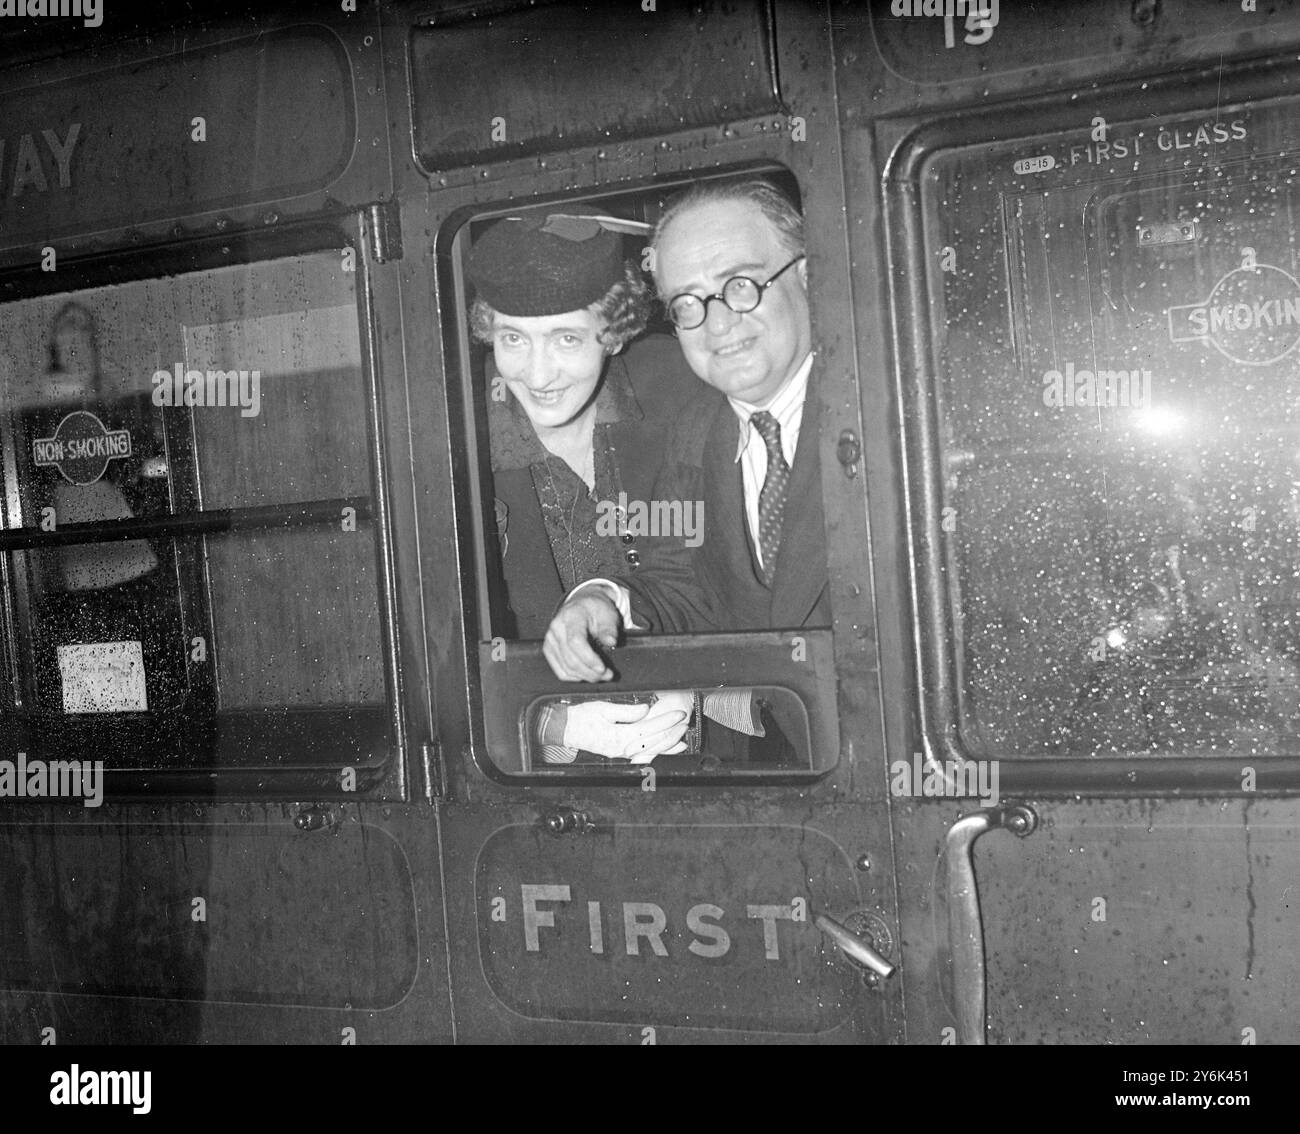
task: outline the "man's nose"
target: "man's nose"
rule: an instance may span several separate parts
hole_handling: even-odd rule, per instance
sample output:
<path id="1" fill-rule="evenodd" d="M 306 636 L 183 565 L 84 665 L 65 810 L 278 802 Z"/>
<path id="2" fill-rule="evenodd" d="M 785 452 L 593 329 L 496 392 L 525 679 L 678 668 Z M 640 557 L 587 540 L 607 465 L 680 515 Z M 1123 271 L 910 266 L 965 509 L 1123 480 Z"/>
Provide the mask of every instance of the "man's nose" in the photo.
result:
<path id="1" fill-rule="evenodd" d="M 709 303 L 706 311 L 705 328 L 707 333 L 714 336 L 722 336 L 729 332 L 742 316 L 731 310 L 722 299 L 714 297 Z"/>

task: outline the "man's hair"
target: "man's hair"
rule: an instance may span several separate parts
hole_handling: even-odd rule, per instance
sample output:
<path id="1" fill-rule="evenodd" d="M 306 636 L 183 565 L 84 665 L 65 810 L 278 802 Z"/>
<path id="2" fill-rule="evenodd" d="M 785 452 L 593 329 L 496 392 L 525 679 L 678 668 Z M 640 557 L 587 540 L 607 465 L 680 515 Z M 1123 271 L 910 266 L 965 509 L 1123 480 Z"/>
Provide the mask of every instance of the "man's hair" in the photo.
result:
<path id="1" fill-rule="evenodd" d="M 615 282 L 603 298 L 586 308 L 606 324 L 599 337 L 601 342 L 617 351 L 645 330 L 651 311 L 649 288 L 641 274 L 631 262 L 624 262 L 624 279 Z M 490 344 L 493 338 L 494 318 L 499 313 L 481 298 L 476 298 L 471 305 L 469 313 L 470 334 L 477 341 Z"/>
<path id="2" fill-rule="evenodd" d="M 666 229 L 681 213 L 701 205 L 723 202 L 747 202 L 757 207 L 776 229 L 780 242 L 791 256 L 802 255 L 805 249 L 803 216 L 786 193 L 767 180 L 760 178 L 751 178 L 742 181 L 712 180 L 698 182 L 669 199 L 654 231 L 650 246 L 655 250 L 654 264 L 657 276 L 657 251 Z"/>

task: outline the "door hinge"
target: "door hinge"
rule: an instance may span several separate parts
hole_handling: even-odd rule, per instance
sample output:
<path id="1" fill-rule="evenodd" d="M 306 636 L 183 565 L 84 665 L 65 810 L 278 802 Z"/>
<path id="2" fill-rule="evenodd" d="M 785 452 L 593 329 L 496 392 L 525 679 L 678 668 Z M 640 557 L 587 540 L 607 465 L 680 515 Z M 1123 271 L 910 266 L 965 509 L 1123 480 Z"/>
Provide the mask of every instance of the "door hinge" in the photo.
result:
<path id="1" fill-rule="evenodd" d="M 373 261 L 380 264 L 401 259 L 403 254 L 399 205 L 394 201 L 371 204 L 365 214 L 369 248 Z"/>

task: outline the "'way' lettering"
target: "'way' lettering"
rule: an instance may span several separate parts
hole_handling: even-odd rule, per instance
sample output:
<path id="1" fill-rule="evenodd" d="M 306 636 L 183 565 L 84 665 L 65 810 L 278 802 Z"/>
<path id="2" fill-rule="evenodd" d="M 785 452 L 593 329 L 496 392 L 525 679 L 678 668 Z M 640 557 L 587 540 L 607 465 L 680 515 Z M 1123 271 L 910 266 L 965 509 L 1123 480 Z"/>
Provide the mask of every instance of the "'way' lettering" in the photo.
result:
<path id="1" fill-rule="evenodd" d="M 56 130 L 46 128 L 36 135 L 25 133 L 13 139 L 0 138 L 0 200 L 18 198 L 28 192 L 45 192 L 54 187 L 66 189 L 72 185 L 71 167 L 73 152 L 80 135 L 80 123 L 71 123 L 64 138 L 60 139 Z"/>

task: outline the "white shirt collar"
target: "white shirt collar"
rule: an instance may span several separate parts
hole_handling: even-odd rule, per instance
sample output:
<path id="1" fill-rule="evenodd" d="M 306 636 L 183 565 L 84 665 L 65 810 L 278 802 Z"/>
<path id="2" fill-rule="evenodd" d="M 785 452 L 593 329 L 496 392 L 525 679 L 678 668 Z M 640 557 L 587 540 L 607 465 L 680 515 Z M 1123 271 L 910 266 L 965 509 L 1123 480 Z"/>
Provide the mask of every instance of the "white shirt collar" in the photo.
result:
<path id="1" fill-rule="evenodd" d="M 810 352 L 798 368 L 781 388 L 764 404 L 751 404 L 732 397 L 727 398 L 739 420 L 741 426 L 734 460 L 739 461 L 754 432 L 750 424 L 751 415 L 761 410 L 768 410 L 780 424 L 784 433 L 790 425 L 794 410 L 801 411 L 814 358 L 814 352 Z"/>

